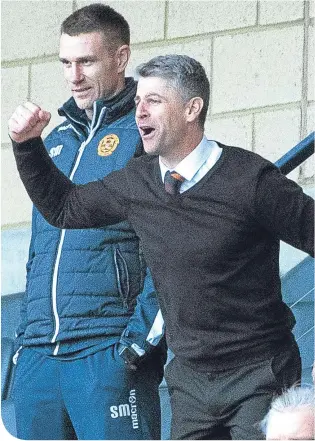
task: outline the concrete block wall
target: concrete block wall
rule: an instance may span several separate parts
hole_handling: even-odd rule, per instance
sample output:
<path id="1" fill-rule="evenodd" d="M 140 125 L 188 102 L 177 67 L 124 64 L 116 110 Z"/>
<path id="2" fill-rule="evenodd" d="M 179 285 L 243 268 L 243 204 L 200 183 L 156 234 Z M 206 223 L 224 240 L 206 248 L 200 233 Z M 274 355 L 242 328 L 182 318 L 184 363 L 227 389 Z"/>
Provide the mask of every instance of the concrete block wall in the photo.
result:
<path id="1" fill-rule="evenodd" d="M 177 53 L 186 54 L 198 59 L 204 66 L 211 82 L 211 99 L 206 125 L 207 137 L 233 145 L 237 145 L 256 152 L 274 161 L 314 130 L 315 122 L 314 63 L 314 1 L 295 0 L 110 0 L 105 1 L 124 15 L 131 27 L 132 55 L 127 74 L 133 75 L 138 64 L 158 54 Z M 73 11 L 94 1 L 50 0 L 2 0 L 2 161 L 2 225 L 5 230 L 29 226 L 31 217 L 31 204 L 18 178 L 7 133 L 7 120 L 17 105 L 28 98 L 52 112 L 53 116 L 48 130 L 61 121 L 56 110 L 69 96 L 58 59 L 59 26 L 63 19 Z M 313 186 L 314 165 L 311 158 L 290 176 L 308 189 Z"/>

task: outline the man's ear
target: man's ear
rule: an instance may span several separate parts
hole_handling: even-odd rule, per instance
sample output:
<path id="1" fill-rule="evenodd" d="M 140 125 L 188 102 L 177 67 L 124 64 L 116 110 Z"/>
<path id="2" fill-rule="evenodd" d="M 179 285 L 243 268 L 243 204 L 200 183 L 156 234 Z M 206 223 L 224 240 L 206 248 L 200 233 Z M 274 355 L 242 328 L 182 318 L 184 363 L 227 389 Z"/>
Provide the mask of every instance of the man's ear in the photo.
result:
<path id="1" fill-rule="evenodd" d="M 128 63 L 130 56 L 130 46 L 128 45 L 123 45 L 118 48 L 116 52 L 117 61 L 118 71 L 119 73 L 124 72 Z"/>
<path id="2" fill-rule="evenodd" d="M 186 106 L 186 119 L 188 122 L 192 122 L 197 119 L 198 119 L 204 105 L 203 99 L 200 97 L 194 97 L 189 100 L 189 101 Z"/>

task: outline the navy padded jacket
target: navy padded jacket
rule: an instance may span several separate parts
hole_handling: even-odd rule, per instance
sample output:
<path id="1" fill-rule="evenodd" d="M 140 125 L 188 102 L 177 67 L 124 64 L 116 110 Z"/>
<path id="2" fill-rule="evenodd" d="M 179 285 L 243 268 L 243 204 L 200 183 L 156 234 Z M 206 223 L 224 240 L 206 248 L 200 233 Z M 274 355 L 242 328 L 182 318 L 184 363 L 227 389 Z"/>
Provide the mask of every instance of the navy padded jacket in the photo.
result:
<path id="1" fill-rule="evenodd" d="M 27 287 L 21 313 L 22 319 L 17 334 L 17 345 L 46 345 L 54 350 L 54 354 L 68 354 L 95 345 L 104 344 L 109 345 L 119 341 L 128 346 L 135 344 L 146 352 L 159 343 L 163 336 L 164 325 L 159 309 L 150 273 L 146 266 L 137 237 L 129 224 L 125 222 L 104 228 L 85 230 L 61 230 L 48 224 L 38 211 L 33 208 L 32 235 L 27 266 Z M 134 98 L 137 84 L 131 78 L 127 78 L 126 88 L 110 101 L 98 101 L 94 103 L 94 121 L 87 122 L 84 111 L 78 109 L 72 97 L 58 112 L 67 119 L 52 131 L 45 140 L 45 146 L 58 168 L 75 182 L 81 184 L 98 179 L 125 166 L 129 159 L 142 153 L 142 146 L 134 115 Z"/>

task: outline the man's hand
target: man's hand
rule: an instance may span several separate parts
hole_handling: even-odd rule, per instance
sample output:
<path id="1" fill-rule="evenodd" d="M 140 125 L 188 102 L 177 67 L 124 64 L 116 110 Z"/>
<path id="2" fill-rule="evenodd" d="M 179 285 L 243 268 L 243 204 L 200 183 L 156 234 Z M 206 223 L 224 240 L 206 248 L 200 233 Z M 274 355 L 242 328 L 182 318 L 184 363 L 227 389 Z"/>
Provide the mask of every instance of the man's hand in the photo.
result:
<path id="1" fill-rule="evenodd" d="M 138 366 L 138 363 L 141 362 L 141 356 L 131 347 L 126 346 L 120 343 L 118 343 L 118 352 L 120 356 L 124 361 L 127 368 L 133 371 L 137 370 Z"/>
<path id="2" fill-rule="evenodd" d="M 18 106 L 8 122 L 9 134 L 12 140 L 16 142 L 21 143 L 33 138 L 40 137 L 44 128 L 47 126 L 51 118 L 51 114 L 48 112 L 43 110 L 38 106 L 30 102 L 27 102 L 23 105 Z"/>

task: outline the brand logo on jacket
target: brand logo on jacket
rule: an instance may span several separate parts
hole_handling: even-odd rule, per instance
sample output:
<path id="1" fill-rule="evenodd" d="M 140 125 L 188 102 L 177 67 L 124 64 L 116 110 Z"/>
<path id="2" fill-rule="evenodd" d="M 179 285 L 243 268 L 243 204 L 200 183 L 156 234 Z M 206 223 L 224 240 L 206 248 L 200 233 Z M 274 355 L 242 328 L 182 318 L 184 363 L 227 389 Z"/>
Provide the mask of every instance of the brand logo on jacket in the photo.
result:
<path id="1" fill-rule="evenodd" d="M 55 147 L 51 148 L 49 152 L 49 156 L 52 158 L 57 156 L 60 155 L 61 151 L 62 151 L 63 145 L 58 145 Z"/>
<path id="2" fill-rule="evenodd" d="M 133 429 L 138 429 L 139 427 L 139 422 L 137 412 L 136 396 L 136 392 L 133 388 L 133 390 L 130 390 L 129 399 L 129 403 L 122 404 L 115 406 L 111 406 L 110 409 L 111 414 L 111 418 L 115 419 L 121 417 L 127 417 L 131 418 L 132 424 Z"/>
<path id="3" fill-rule="evenodd" d="M 98 155 L 101 156 L 108 156 L 112 154 L 116 149 L 119 143 L 119 139 L 117 135 L 115 134 L 110 134 L 108 135 L 107 135 L 99 142 L 98 147 Z"/>
<path id="4" fill-rule="evenodd" d="M 70 128 L 73 129 L 73 126 L 70 124 L 62 126 L 61 125 L 58 129 L 58 133 L 60 131 L 62 131 L 66 130 Z"/>

